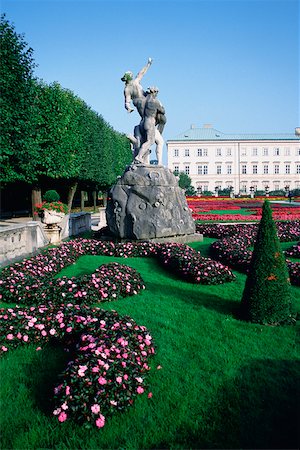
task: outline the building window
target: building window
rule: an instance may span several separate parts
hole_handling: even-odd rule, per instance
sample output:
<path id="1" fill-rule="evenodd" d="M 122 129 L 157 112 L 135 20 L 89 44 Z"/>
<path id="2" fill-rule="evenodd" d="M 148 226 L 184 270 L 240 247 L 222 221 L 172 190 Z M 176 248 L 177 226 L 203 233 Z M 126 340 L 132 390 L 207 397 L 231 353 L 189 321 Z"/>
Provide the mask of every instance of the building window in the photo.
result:
<path id="1" fill-rule="evenodd" d="M 203 187 L 203 191 L 207 192 L 208 190 L 208 185 L 204 185 Z"/>
<path id="2" fill-rule="evenodd" d="M 268 166 L 269 165 L 264 165 L 263 168 L 263 172 L 264 174 L 268 174 L 269 173 Z"/>
<path id="3" fill-rule="evenodd" d="M 232 174 L 232 166 L 231 165 L 227 165 L 227 174 Z"/>
<path id="4" fill-rule="evenodd" d="M 190 171 L 190 166 L 185 166 L 185 174 L 189 175 Z"/>
<path id="5" fill-rule="evenodd" d="M 200 157 L 207 156 L 208 152 L 208 149 L 206 149 L 198 148 L 197 151 L 197 156 Z"/>
<path id="6" fill-rule="evenodd" d="M 274 154 L 275 156 L 279 156 L 280 154 L 280 149 L 278 148 L 274 148 Z"/>
<path id="7" fill-rule="evenodd" d="M 198 157 L 207 156 L 208 152 L 208 149 L 203 149 L 199 148 L 198 150 L 197 148 L 197 155 Z"/>
<path id="8" fill-rule="evenodd" d="M 242 174 L 247 174 L 247 166 L 246 165 L 242 165 Z"/>
<path id="9" fill-rule="evenodd" d="M 185 149 L 185 156 L 188 157 L 189 157 L 189 149 Z"/>
<path id="10" fill-rule="evenodd" d="M 300 155 L 300 148 L 295 151 L 297 152 L 296 155 Z"/>
<path id="11" fill-rule="evenodd" d="M 174 157 L 179 157 L 179 149 L 174 149 Z"/>
<path id="12" fill-rule="evenodd" d="M 287 164 L 285 166 L 285 174 L 290 174 L 290 166 L 291 165 Z"/>
<path id="13" fill-rule="evenodd" d="M 296 174 L 300 174 L 300 164 L 297 164 L 296 167 Z"/>
<path id="14" fill-rule="evenodd" d="M 275 165 L 274 166 L 274 174 L 279 174 L 279 165 L 277 164 Z"/>
<path id="15" fill-rule="evenodd" d="M 198 165 L 198 175 L 204 175 L 208 174 L 208 166 L 206 165 Z"/>
<path id="16" fill-rule="evenodd" d="M 247 186 L 244 184 L 242 184 L 241 187 L 241 192 L 246 193 L 247 191 Z"/>
<path id="17" fill-rule="evenodd" d="M 221 148 L 217 148 L 216 151 L 216 156 L 222 156 L 222 149 Z"/>
<path id="18" fill-rule="evenodd" d="M 257 174 L 258 172 L 258 166 L 257 165 L 253 165 L 252 168 L 252 172 L 253 174 Z"/>
<path id="19" fill-rule="evenodd" d="M 244 147 L 242 147 L 241 150 L 241 156 L 246 156 L 247 154 L 247 149 Z"/>
<path id="20" fill-rule="evenodd" d="M 232 149 L 231 148 L 227 148 L 226 151 L 226 156 L 232 156 Z"/>
<path id="21" fill-rule="evenodd" d="M 257 156 L 258 154 L 258 149 L 256 148 L 252 148 L 252 156 Z"/>
<path id="22" fill-rule="evenodd" d="M 290 148 L 286 147 L 284 151 L 284 155 L 286 156 L 290 156 Z"/>
<path id="23" fill-rule="evenodd" d="M 217 174 L 221 174 L 222 173 L 222 169 L 221 165 L 217 165 L 216 168 L 216 172 Z"/>
<path id="24" fill-rule="evenodd" d="M 268 148 L 263 148 L 263 156 L 268 156 Z"/>
<path id="25" fill-rule="evenodd" d="M 177 176 L 179 173 L 179 167 L 180 166 L 176 165 L 174 167 L 174 172 Z"/>
<path id="26" fill-rule="evenodd" d="M 280 185 L 278 183 L 274 183 L 274 190 L 276 191 L 280 190 Z"/>

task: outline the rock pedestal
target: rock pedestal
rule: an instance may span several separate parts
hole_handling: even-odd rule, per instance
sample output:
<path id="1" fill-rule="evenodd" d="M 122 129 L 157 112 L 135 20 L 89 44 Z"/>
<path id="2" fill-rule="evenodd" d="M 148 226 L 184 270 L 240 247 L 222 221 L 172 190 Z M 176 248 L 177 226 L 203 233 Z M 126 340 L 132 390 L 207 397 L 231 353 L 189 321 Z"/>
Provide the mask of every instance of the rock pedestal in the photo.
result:
<path id="1" fill-rule="evenodd" d="M 106 216 L 108 227 L 113 234 L 121 239 L 144 240 L 177 236 L 192 235 L 195 233 L 195 227 L 190 210 L 189 210 L 183 190 L 178 185 L 178 180 L 169 169 L 162 166 L 135 164 L 128 166 L 123 174 L 112 188 L 110 192 L 106 210 Z"/>

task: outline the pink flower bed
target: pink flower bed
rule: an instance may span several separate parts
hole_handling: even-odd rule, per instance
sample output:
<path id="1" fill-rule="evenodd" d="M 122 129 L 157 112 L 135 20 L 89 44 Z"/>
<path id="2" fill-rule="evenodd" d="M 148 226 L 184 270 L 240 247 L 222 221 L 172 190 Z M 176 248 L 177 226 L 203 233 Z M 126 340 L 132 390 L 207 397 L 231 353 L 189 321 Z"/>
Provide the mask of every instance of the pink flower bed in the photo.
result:
<path id="1" fill-rule="evenodd" d="M 106 266 L 91 277 L 87 276 L 69 280 L 65 278 L 54 281 L 54 276 L 60 272 L 62 268 L 74 263 L 82 255 L 103 255 L 128 257 L 139 256 L 156 256 L 165 268 L 168 264 L 160 258 L 163 251 L 168 248 L 168 244 L 138 243 L 114 244 L 110 242 L 104 242 L 91 239 L 76 239 L 65 243 L 59 247 L 51 249 L 44 253 L 2 269 L 0 276 L 0 300 L 7 302 L 15 302 L 23 304 L 37 304 L 49 298 L 56 302 L 65 301 L 65 297 L 70 301 L 95 303 L 107 299 L 115 299 L 113 290 L 110 286 L 109 293 L 107 291 L 107 283 L 110 278 L 110 284 L 117 286 L 117 290 L 128 289 L 134 294 L 139 291 L 142 281 L 137 280 L 137 274 L 128 269 L 128 274 L 133 276 L 132 281 L 128 281 L 124 272 L 119 278 L 114 269 L 109 272 L 110 266 Z M 186 245 L 172 244 L 172 248 L 178 249 L 172 258 L 172 267 L 174 267 L 174 262 L 177 258 L 177 274 L 187 281 L 209 284 L 223 283 L 229 273 L 229 278 L 233 277 L 225 266 L 221 266 L 215 261 L 205 259 L 197 252 Z M 193 263 L 183 268 L 181 261 L 185 259 L 185 251 L 194 256 Z M 215 267 L 213 278 L 205 268 L 207 264 Z M 117 266 L 120 271 L 121 266 Z M 96 277 L 98 281 L 94 282 Z"/>
<path id="2" fill-rule="evenodd" d="M 225 224 L 227 225 L 197 224 L 197 231 L 207 236 L 219 238 L 210 247 L 213 258 L 218 260 L 232 268 L 246 272 L 248 271 L 251 258 L 252 252 L 249 248 L 254 242 L 257 232 L 258 224 Z M 299 239 L 300 235 L 300 221 L 295 221 L 291 222 L 276 222 L 278 232 L 278 236 L 281 241 L 291 241 Z M 291 284 L 300 286 L 300 263 L 287 260 Z M 292 254 L 286 256 L 294 256 L 294 249 Z"/>
<path id="3" fill-rule="evenodd" d="M 187 198 L 188 205 L 192 212 L 193 217 L 195 220 L 218 221 L 259 221 L 261 218 L 261 208 L 262 204 L 265 199 L 239 199 L 217 198 Z M 273 211 L 273 218 L 277 220 L 296 220 L 300 218 L 300 207 L 296 206 L 288 206 L 284 204 L 270 203 Z M 246 216 L 241 214 L 230 214 L 229 210 L 233 210 L 246 209 L 252 213 Z M 213 210 L 228 210 L 229 214 L 212 214 Z"/>
<path id="4" fill-rule="evenodd" d="M 62 380 L 54 389 L 54 408 L 53 413 L 61 423 L 72 418 L 86 427 L 94 426 L 100 428 L 105 425 L 106 418 L 132 404 L 137 396 L 148 391 L 146 379 L 147 373 L 150 369 L 148 361 L 150 356 L 155 353 L 151 335 L 144 326 L 139 326 L 129 317 L 121 317 L 114 311 L 106 311 L 96 308 L 69 303 L 57 306 L 51 304 L 34 307 L 0 309 L 0 326 L 1 330 L 0 347 L 0 353 L 5 353 L 19 346 L 33 343 L 38 346 L 36 350 L 41 350 L 46 343 L 54 340 L 62 343 L 72 349 L 72 358 L 61 375 Z M 148 398 L 153 395 L 149 391 Z"/>

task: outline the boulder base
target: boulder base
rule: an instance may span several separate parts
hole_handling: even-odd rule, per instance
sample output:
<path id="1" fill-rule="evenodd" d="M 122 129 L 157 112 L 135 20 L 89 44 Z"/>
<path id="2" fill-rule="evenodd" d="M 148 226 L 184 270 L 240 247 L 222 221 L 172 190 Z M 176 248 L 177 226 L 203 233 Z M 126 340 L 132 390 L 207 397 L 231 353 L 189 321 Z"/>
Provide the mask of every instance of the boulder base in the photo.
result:
<path id="1" fill-rule="evenodd" d="M 195 225 L 190 211 L 187 204 L 184 192 L 178 185 L 178 180 L 169 169 L 162 166 L 132 164 L 126 168 L 123 174 L 112 188 L 110 192 L 106 210 L 106 217 L 108 226 L 111 232 L 116 236 L 123 239 L 145 240 L 175 236 L 187 235 L 191 235 L 195 233 Z"/>

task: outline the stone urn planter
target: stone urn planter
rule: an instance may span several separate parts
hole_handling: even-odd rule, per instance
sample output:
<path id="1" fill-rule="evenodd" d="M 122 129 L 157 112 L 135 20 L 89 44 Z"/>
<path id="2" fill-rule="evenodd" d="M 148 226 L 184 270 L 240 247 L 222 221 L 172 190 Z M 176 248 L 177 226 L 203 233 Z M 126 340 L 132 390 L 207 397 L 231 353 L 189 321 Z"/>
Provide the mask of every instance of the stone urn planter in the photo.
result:
<path id="1" fill-rule="evenodd" d="M 59 224 L 65 216 L 65 214 L 61 212 L 55 211 L 57 210 L 52 210 L 44 209 L 41 213 L 41 222 L 47 225 L 52 225 Z"/>
<path id="2" fill-rule="evenodd" d="M 41 221 L 43 225 L 45 233 L 49 240 L 51 244 L 59 244 L 61 241 L 61 234 L 62 228 L 60 225 L 66 215 L 65 213 L 54 210 L 43 209 L 39 214 L 41 218 Z"/>

